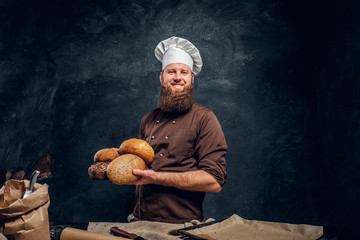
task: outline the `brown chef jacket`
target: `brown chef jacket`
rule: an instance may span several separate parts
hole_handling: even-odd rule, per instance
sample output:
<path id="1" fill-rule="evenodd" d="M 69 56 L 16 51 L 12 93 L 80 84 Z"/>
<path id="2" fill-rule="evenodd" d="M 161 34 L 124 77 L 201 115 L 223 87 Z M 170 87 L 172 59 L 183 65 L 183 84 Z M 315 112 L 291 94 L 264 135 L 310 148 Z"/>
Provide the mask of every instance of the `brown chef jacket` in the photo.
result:
<path id="1" fill-rule="evenodd" d="M 227 147 L 224 135 L 217 119 L 213 113 L 208 109 L 196 103 L 192 107 L 190 111 L 185 114 L 177 115 L 165 113 L 158 109 L 150 112 L 143 117 L 140 127 L 139 138 L 148 142 L 153 148 L 155 152 L 155 157 L 149 168 L 155 171 L 174 172 L 181 172 L 199 170 L 203 170 L 209 173 L 221 186 L 226 182 L 225 158 Z M 135 207 L 133 212 L 134 216 L 142 220 L 157 221 L 175 223 L 182 223 L 194 220 L 202 221 L 203 217 L 202 204 L 205 196 L 205 192 L 186 191 L 170 187 L 151 184 L 136 187 L 136 200 Z"/>

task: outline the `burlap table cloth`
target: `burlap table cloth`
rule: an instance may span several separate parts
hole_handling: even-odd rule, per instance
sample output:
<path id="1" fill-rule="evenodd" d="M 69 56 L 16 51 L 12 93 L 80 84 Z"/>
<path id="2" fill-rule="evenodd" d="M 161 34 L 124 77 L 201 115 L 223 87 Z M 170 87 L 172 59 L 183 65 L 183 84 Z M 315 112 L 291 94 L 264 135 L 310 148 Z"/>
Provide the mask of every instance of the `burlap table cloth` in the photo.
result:
<path id="1" fill-rule="evenodd" d="M 323 235 L 323 227 L 303 224 L 294 224 L 270 222 L 263 221 L 249 220 L 242 218 L 235 214 L 230 217 L 222 221 L 203 227 L 191 230 L 184 231 L 187 235 L 175 236 L 171 234 L 177 230 L 185 228 L 195 224 L 197 224 L 197 222 L 183 224 L 175 224 L 145 221 L 139 221 L 127 223 L 95 222 L 90 222 L 88 226 L 88 231 L 110 234 L 110 228 L 115 226 L 128 232 L 137 234 L 147 240 L 162 240 L 167 239 L 171 240 L 188 239 L 192 236 L 200 237 L 205 239 L 214 240 L 232 240 L 236 239 L 247 240 L 315 240 L 319 238 Z"/>

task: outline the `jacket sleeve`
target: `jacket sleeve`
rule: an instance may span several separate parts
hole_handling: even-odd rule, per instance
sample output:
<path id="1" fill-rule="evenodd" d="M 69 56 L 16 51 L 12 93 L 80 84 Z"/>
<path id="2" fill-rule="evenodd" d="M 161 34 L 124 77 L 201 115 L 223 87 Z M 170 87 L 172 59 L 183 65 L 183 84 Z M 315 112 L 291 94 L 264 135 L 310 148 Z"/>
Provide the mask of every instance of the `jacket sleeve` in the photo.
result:
<path id="1" fill-rule="evenodd" d="M 214 114 L 210 111 L 202 117 L 199 123 L 198 130 L 198 135 L 195 146 L 195 155 L 198 160 L 198 165 L 199 169 L 203 170 L 212 175 L 219 184 L 221 186 L 225 184 L 227 175 L 226 170 L 226 163 L 225 158 L 227 151 L 227 146 L 225 138 L 220 124 L 218 120 Z"/>
<path id="2" fill-rule="evenodd" d="M 150 112 L 146 114 L 142 117 L 139 129 L 139 139 L 145 140 L 145 128 L 147 123 L 148 123 L 150 115 L 151 115 L 151 112 Z"/>
<path id="3" fill-rule="evenodd" d="M 141 121 L 139 129 L 139 134 L 138 138 L 144 140 L 144 134 L 145 120 L 145 116 L 144 116 Z"/>

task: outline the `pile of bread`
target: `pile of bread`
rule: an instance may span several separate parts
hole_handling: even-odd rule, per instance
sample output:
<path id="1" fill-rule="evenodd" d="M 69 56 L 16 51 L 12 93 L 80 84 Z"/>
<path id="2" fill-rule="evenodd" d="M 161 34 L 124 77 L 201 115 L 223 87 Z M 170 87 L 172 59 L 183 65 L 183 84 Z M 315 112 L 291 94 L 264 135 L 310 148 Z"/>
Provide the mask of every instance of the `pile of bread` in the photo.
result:
<path id="1" fill-rule="evenodd" d="M 107 148 L 99 150 L 94 156 L 94 163 L 88 168 L 88 172 L 91 179 L 98 180 L 109 180 L 113 183 L 119 185 L 128 184 L 135 181 L 139 179 L 140 177 L 133 174 L 132 171 L 134 169 L 139 169 L 143 170 L 153 161 L 154 155 L 154 151 L 152 147 L 145 141 L 140 139 L 133 138 L 123 142 L 118 149 L 112 148 Z"/>

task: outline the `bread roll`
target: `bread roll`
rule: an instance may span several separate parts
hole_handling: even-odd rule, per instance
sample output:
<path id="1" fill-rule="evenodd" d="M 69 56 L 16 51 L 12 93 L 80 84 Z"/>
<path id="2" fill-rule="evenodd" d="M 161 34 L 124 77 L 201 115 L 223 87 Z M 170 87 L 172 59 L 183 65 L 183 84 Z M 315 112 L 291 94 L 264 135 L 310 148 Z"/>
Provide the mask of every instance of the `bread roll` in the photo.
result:
<path id="1" fill-rule="evenodd" d="M 153 161 L 154 155 L 154 151 L 152 147 L 145 141 L 140 139 L 133 138 L 123 142 L 119 148 L 119 152 L 121 155 L 124 154 L 133 154 L 138 156 L 144 160 L 147 165 L 151 163 Z"/>
<path id="2" fill-rule="evenodd" d="M 106 149 L 102 149 L 97 152 L 96 153 L 94 156 L 94 162 L 109 162 L 115 159 L 116 158 L 120 155 L 115 149 L 109 148 L 104 148 Z"/>
<path id="3" fill-rule="evenodd" d="M 111 162 L 107 168 L 107 176 L 110 181 L 115 184 L 120 185 L 128 184 L 139 179 L 140 177 L 135 175 L 132 173 L 133 169 L 139 169 L 144 170 L 146 167 L 145 162 L 139 157 L 133 154 L 124 154 L 115 159 Z"/>
<path id="4" fill-rule="evenodd" d="M 98 162 L 92 165 L 88 168 L 88 173 L 91 179 L 96 180 L 106 180 L 107 178 L 107 168 L 109 164 L 108 162 Z"/>

